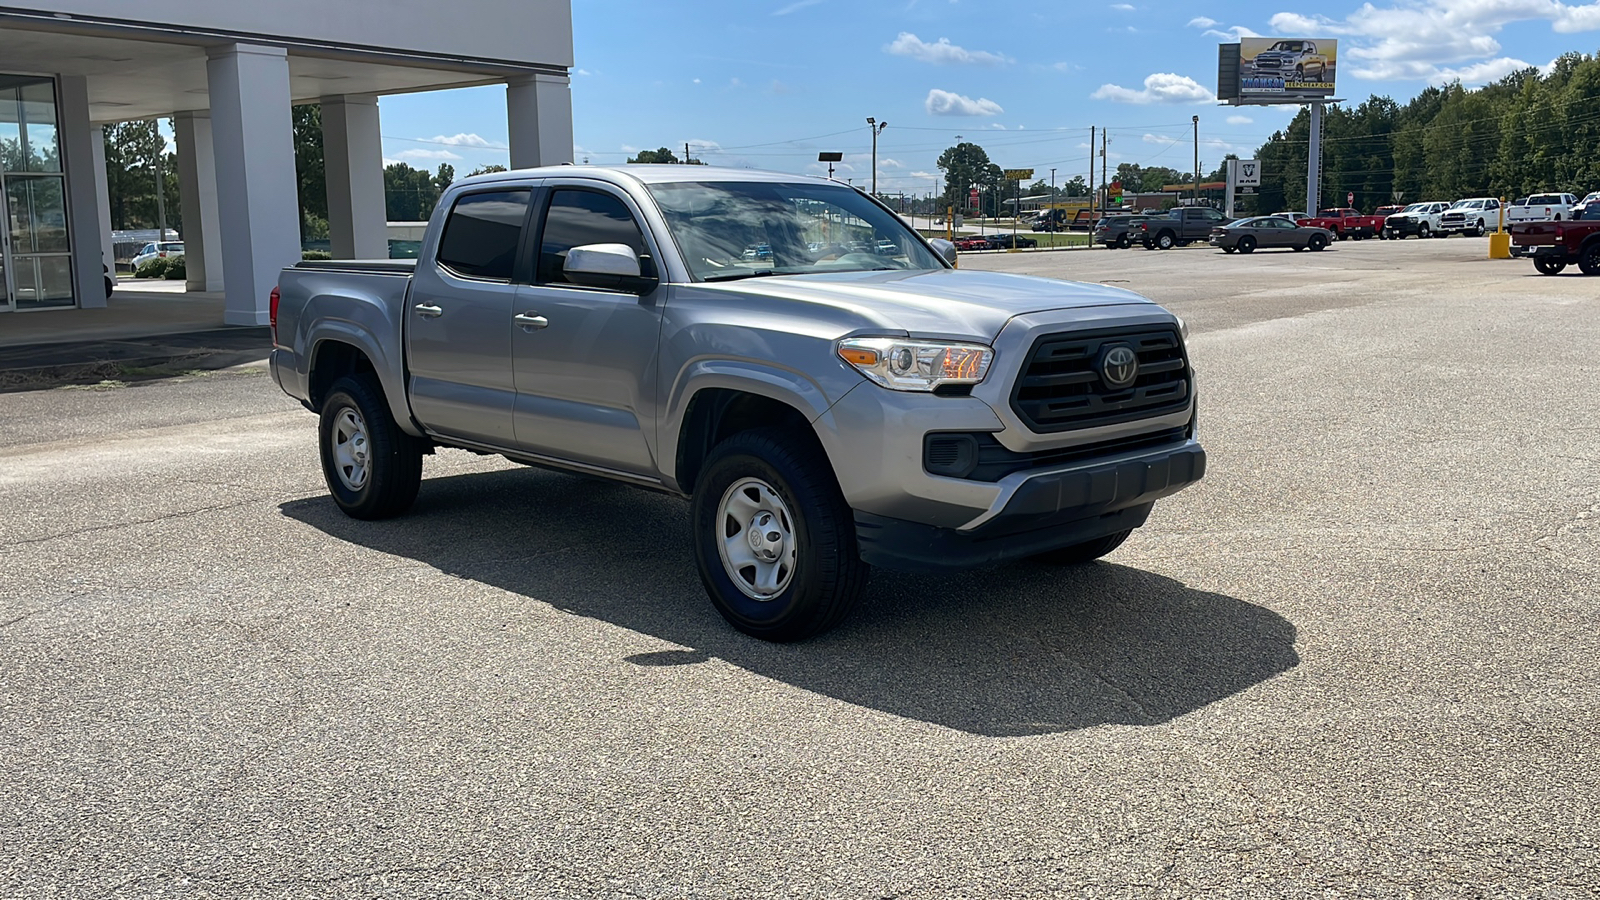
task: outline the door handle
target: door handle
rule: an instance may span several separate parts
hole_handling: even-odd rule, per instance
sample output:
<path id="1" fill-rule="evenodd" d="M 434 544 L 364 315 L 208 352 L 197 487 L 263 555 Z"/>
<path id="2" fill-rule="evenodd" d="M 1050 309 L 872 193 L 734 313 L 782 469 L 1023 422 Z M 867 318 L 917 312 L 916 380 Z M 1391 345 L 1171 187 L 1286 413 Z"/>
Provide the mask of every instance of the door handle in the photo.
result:
<path id="1" fill-rule="evenodd" d="M 414 309 L 421 317 L 434 318 L 441 316 L 443 312 L 442 307 L 426 303 L 415 305 Z"/>
<path id="2" fill-rule="evenodd" d="M 530 331 L 542 329 L 549 326 L 549 322 L 547 318 L 530 311 L 531 312 L 515 315 L 512 319 L 526 331 Z"/>

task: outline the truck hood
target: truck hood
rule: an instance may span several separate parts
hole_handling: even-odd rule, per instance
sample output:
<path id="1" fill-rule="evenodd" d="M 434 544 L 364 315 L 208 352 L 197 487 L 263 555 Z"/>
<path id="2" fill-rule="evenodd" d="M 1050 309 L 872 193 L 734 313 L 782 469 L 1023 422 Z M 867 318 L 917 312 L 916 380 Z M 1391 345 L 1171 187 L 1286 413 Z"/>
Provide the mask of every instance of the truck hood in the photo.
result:
<path id="1" fill-rule="evenodd" d="M 874 271 L 760 277 L 732 282 L 694 285 L 699 288 L 785 299 L 799 303 L 824 305 L 858 315 L 867 327 L 925 337 L 962 337 L 991 341 L 1011 318 L 1019 315 L 1054 310 L 1136 304 L 1154 305 L 1152 301 L 1134 292 L 1093 283 L 1073 282 L 1024 275 L 958 270 Z"/>

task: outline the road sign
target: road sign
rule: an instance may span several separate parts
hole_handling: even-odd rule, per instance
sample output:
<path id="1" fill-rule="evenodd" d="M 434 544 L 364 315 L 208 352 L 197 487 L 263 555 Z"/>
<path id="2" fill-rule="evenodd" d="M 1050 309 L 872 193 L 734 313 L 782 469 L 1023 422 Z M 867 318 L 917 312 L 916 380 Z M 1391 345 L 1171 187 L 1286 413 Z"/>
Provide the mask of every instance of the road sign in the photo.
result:
<path id="1" fill-rule="evenodd" d="M 1347 207 L 1353 207 L 1354 200 L 1354 196 L 1353 192 L 1347 192 Z"/>
<path id="2" fill-rule="evenodd" d="M 1034 170 L 1030 168 L 1026 169 L 1010 169 L 1004 170 L 1004 177 L 1008 180 L 1018 181 L 1034 178 Z"/>

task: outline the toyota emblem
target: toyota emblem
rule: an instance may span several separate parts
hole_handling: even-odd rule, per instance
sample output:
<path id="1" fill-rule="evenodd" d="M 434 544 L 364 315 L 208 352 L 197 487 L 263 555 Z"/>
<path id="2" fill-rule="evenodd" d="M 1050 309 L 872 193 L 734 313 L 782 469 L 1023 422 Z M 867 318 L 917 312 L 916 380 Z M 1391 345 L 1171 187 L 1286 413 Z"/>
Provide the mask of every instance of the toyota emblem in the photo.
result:
<path id="1" fill-rule="evenodd" d="M 1117 345 L 1108 349 L 1103 356 L 1100 367 L 1102 376 L 1107 385 L 1113 388 L 1124 388 L 1130 386 L 1137 377 L 1139 365 L 1137 356 L 1130 346 Z"/>

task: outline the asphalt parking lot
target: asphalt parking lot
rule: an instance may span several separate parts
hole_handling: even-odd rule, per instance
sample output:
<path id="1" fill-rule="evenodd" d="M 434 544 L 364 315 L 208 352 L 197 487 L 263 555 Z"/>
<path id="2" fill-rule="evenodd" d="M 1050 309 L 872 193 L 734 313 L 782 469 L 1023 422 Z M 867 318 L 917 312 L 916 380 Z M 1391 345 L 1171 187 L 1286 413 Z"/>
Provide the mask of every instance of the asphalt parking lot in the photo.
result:
<path id="1" fill-rule="evenodd" d="M 1341 242 L 1323 253 L 1105 250 L 977 255 L 962 266 L 1109 283 L 1153 296 L 1190 321 L 1209 471 L 1204 483 L 1158 505 L 1149 525 L 1101 563 L 1065 571 L 1027 564 L 945 578 L 875 573 L 867 606 L 835 632 L 802 645 L 772 646 L 733 633 L 706 602 L 689 556 L 681 501 L 450 450 L 430 459 L 416 511 L 383 524 L 346 520 L 323 494 L 313 419 L 253 367 L 134 384 L 0 393 L 0 897 L 861 897 L 1156 896 L 1593 897 L 1600 873 L 1600 329 L 1600 278 L 1537 276 L 1527 261 L 1487 261 L 1485 239 Z"/>

